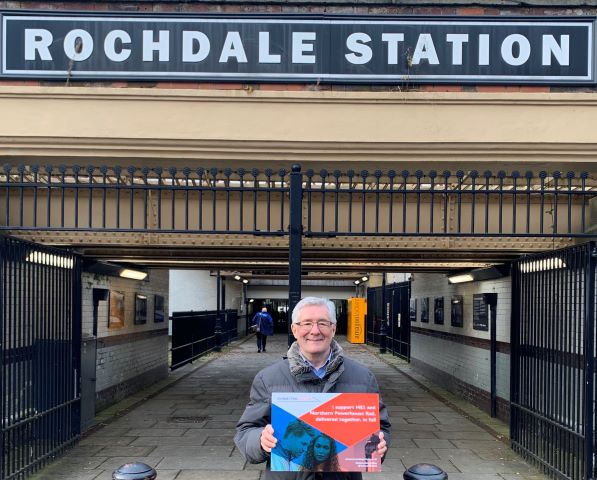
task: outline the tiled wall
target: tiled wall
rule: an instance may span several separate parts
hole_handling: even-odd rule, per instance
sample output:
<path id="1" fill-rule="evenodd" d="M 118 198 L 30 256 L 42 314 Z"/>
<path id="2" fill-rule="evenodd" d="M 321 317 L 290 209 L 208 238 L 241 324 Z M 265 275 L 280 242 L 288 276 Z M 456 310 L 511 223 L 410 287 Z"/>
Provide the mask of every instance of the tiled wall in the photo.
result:
<path id="1" fill-rule="evenodd" d="M 155 306 L 155 295 L 164 296 L 164 308 L 167 318 L 168 306 L 168 272 L 164 270 L 151 270 L 146 280 L 138 281 L 103 275 L 84 273 L 82 280 L 82 301 L 83 337 L 91 336 L 93 332 L 93 288 L 99 288 L 114 291 L 124 295 L 124 326 L 120 328 L 110 328 L 108 324 L 109 302 L 100 300 L 98 307 L 96 378 L 96 411 L 105 407 L 168 375 L 168 322 L 166 317 L 163 322 L 155 322 L 154 316 Z M 147 320 L 145 324 L 134 324 L 136 294 L 147 296 Z"/>
<path id="2" fill-rule="evenodd" d="M 411 298 L 417 299 L 417 321 L 412 323 L 411 348 L 411 360 L 413 367 L 441 385 L 484 409 L 489 409 L 490 377 L 490 332 L 473 329 L 473 294 L 497 293 L 496 324 L 498 348 L 496 363 L 496 391 L 498 398 L 498 412 L 501 417 L 507 417 L 507 404 L 509 400 L 510 356 L 510 327 L 511 289 L 509 277 L 488 281 L 449 285 L 446 275 L 440 274 L 414 273 L 412 281 Z M 451 300 L 453 295 L 461 295 L 463 299 L 463 327 L 451 326 Z M 434 324 L 434 298 L 444 297 L 444 325 Z M 424 296 L 429 298 L 429 323 L 421 322 L 421 300 Z"/>

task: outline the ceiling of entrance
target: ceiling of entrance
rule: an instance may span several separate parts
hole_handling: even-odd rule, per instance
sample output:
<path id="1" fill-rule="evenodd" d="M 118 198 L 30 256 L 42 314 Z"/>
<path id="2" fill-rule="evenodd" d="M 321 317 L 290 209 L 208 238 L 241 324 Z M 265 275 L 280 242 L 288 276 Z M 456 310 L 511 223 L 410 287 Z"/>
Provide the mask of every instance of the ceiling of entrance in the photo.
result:
<path id="1" fill-rule="evenodd" d="M 573 243 L 571 239 L 509 238 L 437 238 L 420 236 L 413 238 L 398 238 L 386 237 L 370 238 L 360 237 L 304 238 L 302 246 L 302 265 L 304 274 L 324 276 L 331 273 L 356 272 L 383 272 L 445 271 L 480 267 L 507 262 L 524 254 L 567 246 Z M 129 263 L 146 267 L 169 268 L 218 269 L 245 273 L 273 278 L 286 275 L 288 268 L 288 237 L 262 237 L 235 235 L 136 234 L 123 232 L 116 235 L 110 233 L 66 232 L 39 232 L 18 232 L 18 236 L 35 242 L 72 247 L 82 254 L 100 260 L 121 263 Z"/>

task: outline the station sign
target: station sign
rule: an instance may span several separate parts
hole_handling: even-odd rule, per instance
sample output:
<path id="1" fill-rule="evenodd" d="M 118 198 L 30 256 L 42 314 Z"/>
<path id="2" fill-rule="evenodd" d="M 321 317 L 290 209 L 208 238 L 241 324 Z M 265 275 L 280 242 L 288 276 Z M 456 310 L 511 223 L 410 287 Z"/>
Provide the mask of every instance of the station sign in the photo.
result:
<path id="1" fill-rule="evenodd" d="M 387 17 L 244 15 L 169 16 L 73 13 L 21 13 L 0 11 L 1 25 L 1 77 L 60 79 L 181 80 L 205 81 L 393 84 L 397 86 L 420 83 L 563 84 L 594 84 L 594 17 L 474 17 Z"/>

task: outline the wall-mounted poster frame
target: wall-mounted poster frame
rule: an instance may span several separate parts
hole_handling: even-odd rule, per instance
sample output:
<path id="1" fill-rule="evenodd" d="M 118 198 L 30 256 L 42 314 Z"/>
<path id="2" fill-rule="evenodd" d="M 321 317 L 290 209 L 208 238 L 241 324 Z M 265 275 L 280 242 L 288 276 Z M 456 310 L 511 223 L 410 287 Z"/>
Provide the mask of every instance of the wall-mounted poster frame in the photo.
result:
<path id="1" fill-rule="evenodd" d="M 444 298 L 442 297 L 438 297 L 434 298 L 434 324 L 444 325 Z"/>
<path id="2" fill-rule="evenodd" d="M 451 299 L 451 326 L 456 327 L 463 327 L 463 295 L 453 295 Z"/>
<path id="3" fill-rule="evenodd" d="M 134 322 L 136 325 L 141 324 L 145 324 L 147 321 L 147 295 L 137 294 L 135 296 L 135 318 Z"/>
<path id="4" fill-rule="evenodd" d="M 160 295 L 154 295 L 154 323 L 164 322 L 165 318 L 164 307 L 164 296 Z"/>
<path id="5" fill-rule="evenodd" d="M 109 304 L 108 327 L 110 329 L 117 329 L 125 327 L 125 317 L 124 298 L 124 294 L 120 292 L 114 291 L 110 291 L 109 296 Z"/>
<path id="6" fill-rule="evenodd" d="M 429 299 L 428 297 L 424 297 L 422 298 L 421 299 L 421 312 L 420 321 L 423 323 L 428 323 L 429 321 Z"/>
<path id="7" fill-rule="evenodd" d="M 416 298 L 412 298 L 410 299 L 409 312 L 409 316 L 410 322 L 416 322 L 417 320 L 417 300 Z"/>
<path id="8" fill-rule="evenodd" d="M 473 294 L 473 329 L 478 330 L 484 331 L 488 331 L 489 327 L 489 319 L 488 304 L 486 301 L 484 294 Z"/>

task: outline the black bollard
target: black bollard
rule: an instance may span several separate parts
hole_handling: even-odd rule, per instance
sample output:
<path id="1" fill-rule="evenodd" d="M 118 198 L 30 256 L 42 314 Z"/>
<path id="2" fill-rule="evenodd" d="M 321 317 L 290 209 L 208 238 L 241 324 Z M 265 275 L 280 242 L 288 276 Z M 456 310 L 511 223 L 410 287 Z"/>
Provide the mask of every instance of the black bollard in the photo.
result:
<path id="1" fill-rule="evenodd" d="M 113 480 L 155 480 L 157 477 L 157 473 L 155 469 L 146 464 L 139 462 L 135 462 L 129 463 L 123 465 L 113 472 L 112 477 Z"/>
<path id="2" fill-rule="evenodd" d="M 432 464 L 423 463 L 419 463 L 410 467 L 404 472 L 403 476 L 404 480 L 448 480 L 448 475 L 442 469 Z"/>

